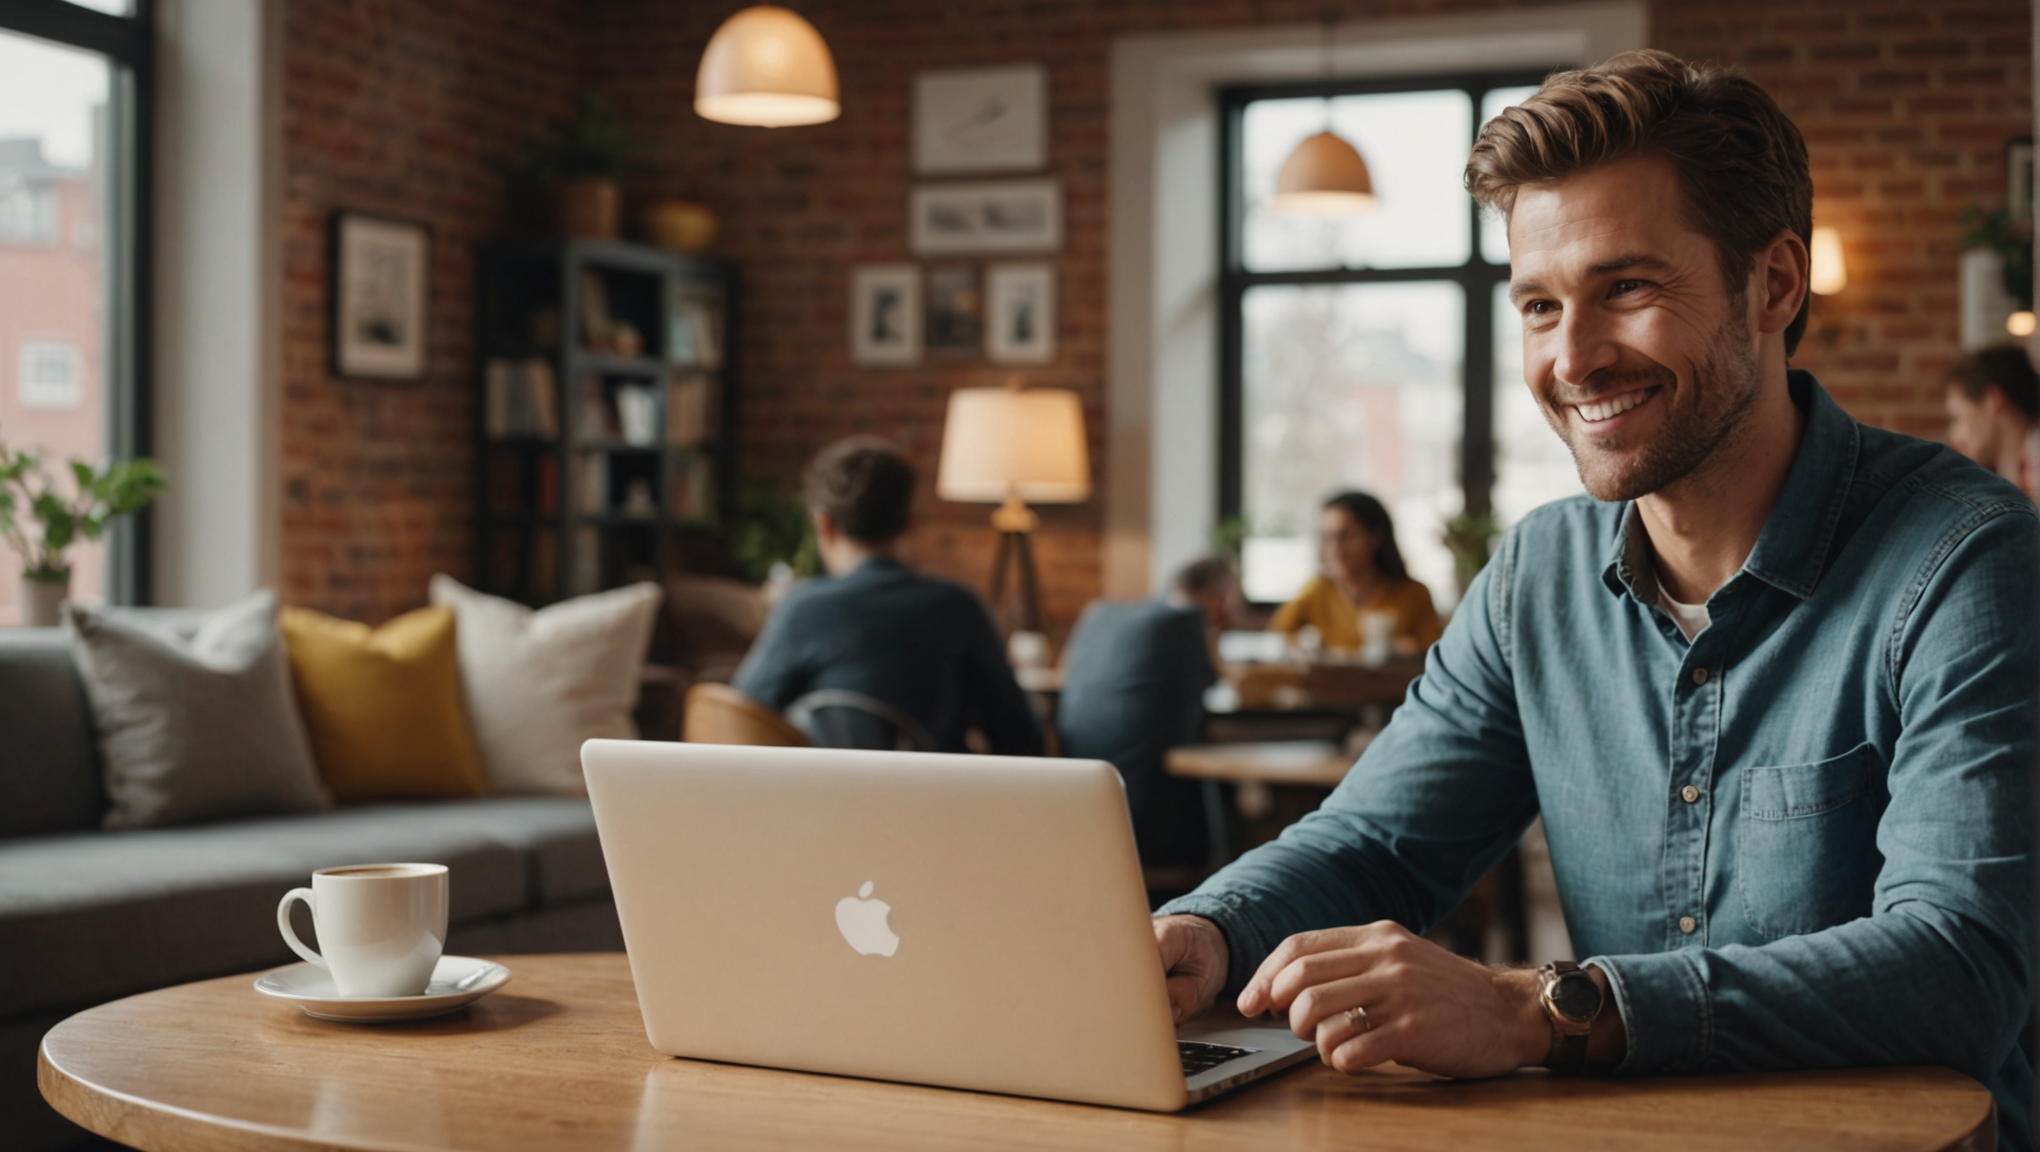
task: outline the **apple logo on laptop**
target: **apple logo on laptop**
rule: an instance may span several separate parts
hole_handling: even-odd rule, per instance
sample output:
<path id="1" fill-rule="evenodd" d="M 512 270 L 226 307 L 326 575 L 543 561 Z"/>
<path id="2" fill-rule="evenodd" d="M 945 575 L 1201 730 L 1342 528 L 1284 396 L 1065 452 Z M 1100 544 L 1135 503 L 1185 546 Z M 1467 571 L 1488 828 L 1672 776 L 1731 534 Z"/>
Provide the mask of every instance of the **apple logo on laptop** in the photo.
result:
<path id="1" fill-rule="evenodd" d="M 899 937 L 889 928 L 887 921 L 891 908 L 885 901 L 870 898 L 874 883 L 868 880 L 862 884 L 856 897 L 845 897 L 836 905 L 835 916 L 839 930 L 847 942 L 860 954 L 893 957 L 899 943 Z"/>

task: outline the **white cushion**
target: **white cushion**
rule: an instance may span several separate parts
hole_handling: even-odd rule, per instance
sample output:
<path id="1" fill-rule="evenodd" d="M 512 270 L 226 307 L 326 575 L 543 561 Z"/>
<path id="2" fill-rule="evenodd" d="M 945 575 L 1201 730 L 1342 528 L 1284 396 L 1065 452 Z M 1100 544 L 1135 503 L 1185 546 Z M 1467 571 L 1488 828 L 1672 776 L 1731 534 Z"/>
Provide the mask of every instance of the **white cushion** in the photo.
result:
<path id="1" fill-rule="evenodd" d="M 586 795 L 580 764 L 580 746 L 589 738 L 636 739 L 639 735 L 633 716 L 644 662 L 662 592 L 655 584 L 644 583 L 560 602 L 536 611 L 512 601 L 477 592 L 442 574 L 430 581 L 431 601 L 454 608 L 463 693 L 486 775 L 494 789 L 505 792 Z"/>

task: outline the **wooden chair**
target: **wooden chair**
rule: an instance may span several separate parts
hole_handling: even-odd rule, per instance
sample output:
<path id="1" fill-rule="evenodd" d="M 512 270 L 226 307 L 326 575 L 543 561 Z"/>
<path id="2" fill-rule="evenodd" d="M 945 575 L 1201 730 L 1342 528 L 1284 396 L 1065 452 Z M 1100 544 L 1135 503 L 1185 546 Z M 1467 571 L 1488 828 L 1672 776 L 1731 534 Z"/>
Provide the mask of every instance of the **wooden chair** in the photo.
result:
<path id="1" fill-rule="evenodd" d="M 703 682 L 692 686 L 686 694 L 683 739 L 688 742 L 779 747 L 810 747 L 809 739 L 781 715 L 726 684 Z"/>

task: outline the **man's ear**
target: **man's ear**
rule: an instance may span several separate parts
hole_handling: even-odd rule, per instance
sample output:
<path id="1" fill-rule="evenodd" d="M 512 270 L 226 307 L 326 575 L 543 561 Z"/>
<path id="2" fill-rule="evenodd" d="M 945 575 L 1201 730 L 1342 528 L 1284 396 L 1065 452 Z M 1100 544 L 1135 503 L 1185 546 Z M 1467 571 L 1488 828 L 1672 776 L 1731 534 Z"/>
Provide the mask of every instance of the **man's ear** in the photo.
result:
<path id="1" fill-rule="evenodd" d="M 1980 406 L 1994 419 L 2003 417 L 2009 408 L 2009 401 L 2001 388 L 1994 384 L 1985 386 L 1983 394 L 1979 401 Z"/>
<path id="2" fill-rule="evenodd" d="M 832 517 L 827 512 L 817 509 L 810 509 L 809 518 L 818 542 L 833 541 L 839 534 Z"/>
<path id="3" fill-rule="evenodd" d="M 1781 231 L 1755 258 L 1753 270 L 1756 291 L 1751 296 L 1757 306 L 1756 331 L 1766 335 L 1784 332 L 1797 316 L 1809 290 L 1810 257 L 1805 243 L 1795 232 Z"/>

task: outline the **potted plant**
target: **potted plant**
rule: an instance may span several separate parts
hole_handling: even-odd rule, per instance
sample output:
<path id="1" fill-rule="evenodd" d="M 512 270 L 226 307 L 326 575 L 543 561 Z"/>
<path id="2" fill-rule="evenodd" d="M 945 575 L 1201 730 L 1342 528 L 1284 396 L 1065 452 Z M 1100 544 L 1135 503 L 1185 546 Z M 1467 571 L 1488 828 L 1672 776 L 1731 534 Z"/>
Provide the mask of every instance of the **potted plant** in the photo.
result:
<path id="1" fill-rule="evenodd" d="M 1492 512 L 1482 513 L 1463 511 L 1447 521 L 1440 535 L 1441 540 L 1453 556 L 1456 582 L 1462 596 L 1489 560 L 1495 542 L 1502 530 L 1500 518 Z"/>
<path id="2" fill-rule="evenodd" d="M 561 226 L 568 235 L 613 239 L 619 234 L 620 194 L 617 181 L 626 160 L 637 146 L 622 122 L 599 96 L 583 95 L 576 118 L 571 121 L 549 121 L 526 145 L 526 168 L 539 187 L 558 190 Z"/>
<path id="3" fill-rule="evenodd" d="M 68 597 L 71 573 L 68 549 L 80 540 L 99 540 L 113 519 L 141 510 L 168 487 L 155 461 L 144 459 L 93 466 L 75 458 L 68 462 L 72 491 L 66 496 L 44 469 L 40 451 L 14 450 L 0 443 L 0 535 L 21 558 L 20 597 L 23 624 L 46 627 L 58 623 L 60 604 Z"/>

